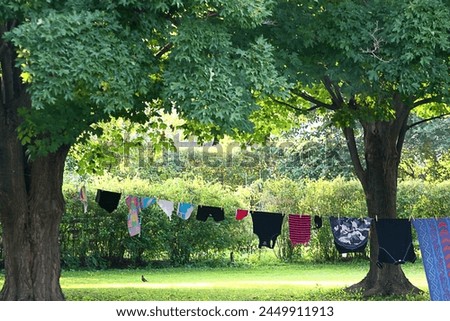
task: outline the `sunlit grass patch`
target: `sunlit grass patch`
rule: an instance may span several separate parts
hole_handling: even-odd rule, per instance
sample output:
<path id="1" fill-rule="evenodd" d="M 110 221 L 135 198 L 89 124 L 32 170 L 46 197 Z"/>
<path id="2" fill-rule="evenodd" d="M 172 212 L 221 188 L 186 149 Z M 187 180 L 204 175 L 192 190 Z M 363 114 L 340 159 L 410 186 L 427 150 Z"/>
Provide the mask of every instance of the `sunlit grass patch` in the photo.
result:
<path id="1" fill-rule="evenodd" d="M 92 300 L 109 301 L 114 300 L 177 301 L 282 301 L 363 300 L 362 296 L 358 294 L 350 294 L 343 291 L 344 288 L 361 280 L 367 272 L 368 266 L 363 263 L 347 263 L 330 264 L 279 264 L 271 266 L 246 266 L 222 268 L 191 268 L 187 267 L 179 268 L 120 270 L 94 271 L 69 271 L 62 273 L 61 284 L 68 300 Z M 407 276 L 414 284 L 426 292 L 427 286 L 423 268 L 419 265 L 408 265 L 403 268 Z M 401 300 L 429 300 L 429 296 L 427 292 L 422 295 L 406 298 L 372 298 L 380 300 L 396 299 Z M 145 275 L 148 282 L 141 282 L 141 275 Z"/>
<path id="2" fill-rule="evenodd" d="M 362 295 L 347 293 L 342 289 L 359 281 L 366 275 L 368 268 L 367 262 L 343 262 L 341 263 L 316 264 L 310 263 L 262 265 L 248 265 L 224 267 L 188 267 L 153 269 L 106 270 L 88 271 L 63 271 L 60 280 L 62 288 L 67 300 L 78 301 L 235 301 L 344 301 L 363 300 Z M 403 269 L 409 280 L 416 286 L 425 291 L 421 296 L 370 298 L 374 300 L 429 300 L 428 288 L 422 263 L 406 264 Z M 145 275 L 148 282 L 141 282 L 141 275 Z M 4 281 L 3 274 L 0 274 L 0 287 Z"/>

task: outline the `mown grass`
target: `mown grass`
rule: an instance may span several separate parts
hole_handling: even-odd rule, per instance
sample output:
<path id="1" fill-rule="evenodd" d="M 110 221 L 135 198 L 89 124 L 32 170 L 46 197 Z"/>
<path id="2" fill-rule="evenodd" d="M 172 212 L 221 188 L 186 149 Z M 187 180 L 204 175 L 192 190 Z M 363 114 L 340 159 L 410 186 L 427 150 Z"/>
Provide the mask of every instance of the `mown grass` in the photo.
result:
<path id="1" fill-rule="evenodd" d="M 367 272 L 368 267 L 366 262 L 346 262 L 335 264 L 276 264 L 253 266 L 249 265 L 211 268 L 201 267 L 194 267 L 151 269 L 88 271 L 63 271 L 61 278 L 61 284 L 67 300 L 80 301 L 235 301 L 348 301 L 365 299 L 359 294 L 350 294 L 343 291 L 344 288 L 361 280 Z M 374 300 L 429 300 L 427 284 L 422 264 L 419 262 L 415 264 L 408 264 L 404 266 L 405 273 L 412 283 L 425 291 L 421 296 L 370 298 Z M 141 282 L 141 275 L 145 275 L 148 282 Z M 0 284 L 4 281 L 0 277 Z"/>

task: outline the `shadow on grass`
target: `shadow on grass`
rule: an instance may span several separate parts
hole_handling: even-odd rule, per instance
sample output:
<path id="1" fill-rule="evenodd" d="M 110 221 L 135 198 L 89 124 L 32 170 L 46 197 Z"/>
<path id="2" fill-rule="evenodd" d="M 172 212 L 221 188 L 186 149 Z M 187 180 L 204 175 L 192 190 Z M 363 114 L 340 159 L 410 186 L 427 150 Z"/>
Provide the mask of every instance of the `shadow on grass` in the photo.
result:
<path id="1" fill-rule="evenodd" d="M 269 291 L 263 288 L 259 289 L 255 288 L 237 289 L 205 288 L 200 289 L 194 288 L 147 289 L 143 288 L 97 289 L 88 288 L 68 289 L 64 290 L 67 300 L 74 301 L 365 301 L 369 299 L 363 297 L 361 293 L 348 293 L 341 289 L 332 289 L 314 288 L 301 291 L 297 288 L 281 287 L 283 288 L 273 288 Z M 430 301 L 428 292 L 420 295 L 389 297 L 372 297 L 368 300 L 375 301 Z"/>

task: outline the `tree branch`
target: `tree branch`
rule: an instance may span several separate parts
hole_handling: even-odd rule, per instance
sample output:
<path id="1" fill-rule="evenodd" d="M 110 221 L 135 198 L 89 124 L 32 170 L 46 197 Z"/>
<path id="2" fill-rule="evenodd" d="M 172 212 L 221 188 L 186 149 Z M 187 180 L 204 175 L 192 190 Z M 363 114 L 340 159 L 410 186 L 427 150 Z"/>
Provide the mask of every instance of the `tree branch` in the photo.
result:
<path id="1" fill-rule="evenodd" d="M 296 90 L 295 89 L 290 92 L 316 105 L 314 109 L 322 107 L 327 109 L 334 110 L 335 110 L 334 106 L 323 102 L 315 98 L 307 93 L 308 92 Z"/>
<path id="2" fill-rule="evenodd" d="M 407 129 L 405 130 L 408 130 L 413 127 L 419 125 L 423 123 L 437 119 L 447 117 L 445 116 L 450 116 L 450 113 L 447 113 L 437 116 L 425 119 L 422 120 L 407 126 Z"/>
<path id="3" fill-rule="evenodd" d="M 302 113 L 303 114 L 307 112 L 312 111 L 321 107 L 321 106 L 316 105 L 306 109 L 299 108 L 288 103 L 274 98 L 272 98 L 273 101 L 280 104 L 297 111 Z"/>
<path id="4" fill-rule="evenodd" d="M 344 101 L 341 95 L 339 88 L 336 87 L 328 76 L 325 76 L 322 82 L 323 82 L 324 85 L 326 89 L 332 98 L 333 104 L 330 109 L 335 110 L 339 109 L 342 105 L 343 105 Z"/>
<path id="5" fill-rule="evenodd" d="M 414 103 L 411 109 L 413 109 L 417 107 L 428 103 L 435 102 L 437 101 L 435 97 L 431 98 L 427 98 L 414 102 Z"/>
<path id="6" fill-rule="evenodd" d="M 169 42 L 160 49 L 155 55 L 155 56 L 157 59 L 161 58 L 164 54 L 170 51 L 173 46 L 173 43 L 171 42 Z"/>
<path id="7" fill-rule="evenodd" d="M 1 41 L 0 50 L 0 56 L 3 55 L 3 54 L 7 48 L 7 44 L 5 42 Z M 0 34 L 1 36 L 1 32 Z"/>
<path id="8" fill-rule="evenodd" d="M 407 132 L 409 128 L 407 124 L 408 118 L 409 117 L 405 117 L 401 126 L 398 136 L 396 146 L 397 153 L 398 155 L 397 162 L 397 166 L 399 166 L 401 159 L 404 142 L 406 135 Z"/>
<path id="9" fill-rule="evenodd" d="M 384 41 L 381 37 L 379 38 L 377 37 L 377 33 L 383 29 L 378 27 L 378 22 L 377 20 L 376 25 L 376 26 L 374 30 L 370 35 L 372 39 L 373 43 L 373 48 L 368 48 L 364 50 L 361 48 L 360 50 L 364 53 L 370 54 L 373 57 L 382 62 L 389 62 L 393 59 L 385 60 L 376 53 L 380 50 L 381 46 L 381 45 Z"/>
<path id="10" fill-rule="evenodd" d="M 351 128 L 347 127 L 343 129 L 344 135 L 346 139 L 347 146 L 350 153 L 351 159 L 357 176 L 363 186 L 363 187 L 366 191 L 366 173 L 361 163 L 358 153 L 355 136 L 354 135 L 354 130 Z"/>

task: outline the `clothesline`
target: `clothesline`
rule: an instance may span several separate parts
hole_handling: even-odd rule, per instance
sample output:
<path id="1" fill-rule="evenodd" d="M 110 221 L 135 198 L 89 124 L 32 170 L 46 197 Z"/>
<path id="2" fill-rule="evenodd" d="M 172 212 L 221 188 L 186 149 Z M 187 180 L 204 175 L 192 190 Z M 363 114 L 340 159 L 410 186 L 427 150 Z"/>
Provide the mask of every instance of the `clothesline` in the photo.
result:
<path id="1" fill-rule="evenodd" d="M 450 218 L 439 218 L 412 219 L 402 219 L 354 218 L 329 216 L 335 246 L 339 253 L 364 252 L 370 236 L 369 229 L 374 220 L 378 241 L 378 253 L 377 266 L 382 269 L 384 264 L 403 264 L 408 261 L 414 263 L 416 259 L 412 238 L 411 226 L 414 225 L 417 232 L 432 300 L 450 300 L 450 234 L 449 230 Z M 259 238 L 259 248 L 263 247 L 274 248 L 277 238 L 281 233 L 282 225 L 285 215 L 278 213 L 236 209 L 236 220 L 242 220 L 250 214 L 252 219 L 253 231 Z M 170 220 L 175 208 L 175 203 L 167 200 L 160 200 L 153 197 L 142 197 L 128 195 L 125 200 L 129 210 L 127 221 L 130 236 L 140 235 L 141 231 L 140 211 L 156 203 L 167 215 Z M 309 243 L 311 236 L 311 215 L 288 214 L 289 236 L 292 246 Z M 96 202 L 107 211 L 112 212 L 116 209 L 122 194 L 98 189 L 96 197 Z M 210 216 L 217 222 L 224 220 L 224 208 L 220 207 L 198 205 L 196 219 L 205 222 Z M 188 220 L 194 210 L 194 205 L 190 203 L 179 202 L 176 214 L 182 219 Z M 84 186 L 80 191 L 79 196 L 84 205 L 85 212 L 87 209 L 87 198 Z M 314 215 L 314 221 L 317 229 L 322 226 L 322 216 Z"/>
<path id="2" fill-rule="evenodd" d="M 101 198 L 104 205 L 104 209 L 111 213 L 116 209 L 119 203 L 122 193 L 102 190 L 103 189 L 97 189 L 97 193 L 96 200 L 98 204 L 99 198 Z M 175 204 L 176 202 L 164 200 L 160 200 L 164 203 L 161 204 L 162 210 L 166 213 L 169 218 L 171 218 L 171 213 L 175 210 L 171 210 L 171 203 Z M 245 215 L 251 212 L 256 211 L 264 211 L 264 208 L 252 208 L 250 205 L 249 208 L 245 210 L 238 209 L 239 213 L 236 213 L 236 219 L 241 219 L 240 217 L 245 214 L 243 211 L 247 211 Z M 85 186 L 80 188 L 80 199 L 84 205 L 84 211 L 87 212 L 87 196 Z M 339 219 L 341 216 L 339 213 L 330 215 L 326 214 L 315 214 L 315 217 L 328 218 L 337 216 Z M 190 202 L 178 202 L 178 204 L 191 204 L 192 206 L 196 206 Z M 141 197 L 149 200 L 151 198 L 157 200 L 157 197 Z M 186 219 L 190 216 L 181 215 L 182 219 Z M 375 221 L 378 221 L 378 215 L 374 216 Z M 412 215 L 409 218 L 410 221 L 415 219 Z M 362 215 L 358 218 L 363 218 L 366 216 Z M 302 213 L 297 213 L 301 216 L 305 214 Z M 224 206 L 220 206 L 220 208 L 224 209 Z M 279 212 L 283 214 L 288 214 L 283 212 Z M 435 219 L 439 219 L 436 216 Z"/>

